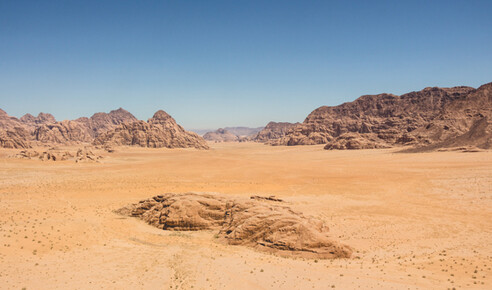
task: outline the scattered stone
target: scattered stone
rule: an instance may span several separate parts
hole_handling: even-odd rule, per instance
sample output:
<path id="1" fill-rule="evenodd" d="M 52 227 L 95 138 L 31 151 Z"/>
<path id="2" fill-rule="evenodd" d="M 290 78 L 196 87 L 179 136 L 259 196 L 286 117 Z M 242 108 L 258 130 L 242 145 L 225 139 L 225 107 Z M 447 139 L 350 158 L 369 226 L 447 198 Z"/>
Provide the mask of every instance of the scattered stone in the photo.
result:
<path id="1" fill-rule="evenodd" d="M 78 149 L 78 150 L 75 156 L 75 162 L 79 163 L 80 162 L 99 162 L 99 160 L 103 158 L 102 156 L 98 156 L 96 155 L 91 151 L 87 149 Z"/>

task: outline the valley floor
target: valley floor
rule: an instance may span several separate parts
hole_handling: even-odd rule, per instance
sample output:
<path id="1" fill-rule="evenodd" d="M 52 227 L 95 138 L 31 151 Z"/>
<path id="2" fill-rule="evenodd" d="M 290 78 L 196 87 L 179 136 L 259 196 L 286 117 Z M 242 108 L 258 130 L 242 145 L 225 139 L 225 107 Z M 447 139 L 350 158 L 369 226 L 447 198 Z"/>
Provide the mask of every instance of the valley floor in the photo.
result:
<path id="1" fill-rule="evenodd" d="M 273 147 L 252 143 L 213 143 L 212 150 L 117 148 L 115 153 L 99 152 L 105 157 L 101 163 L 58 162 L 7 158 L 19 150 L 0 149 L 0 289 L 7 289 L 187 289 L 355 289 L 492 288 L 492 152 L 463 153 L 451 152 L 404 154 L 389 150 L 327 151 L 321 146 Z M 274 195 L 287 201 L 292 208 L 325 221 L 330 228 L 331 237 L 354 248 L 353 258 L 344 260 L 318 260 L 283 258 L 245 247 L 224 245 L 216 240 L 213 232 L 167 232 L 152 227 L 139 220 L 116 215 L 112 211 L 128 204 L 165 192 L 190 192 L 225 193 L 239 196 Z"/>

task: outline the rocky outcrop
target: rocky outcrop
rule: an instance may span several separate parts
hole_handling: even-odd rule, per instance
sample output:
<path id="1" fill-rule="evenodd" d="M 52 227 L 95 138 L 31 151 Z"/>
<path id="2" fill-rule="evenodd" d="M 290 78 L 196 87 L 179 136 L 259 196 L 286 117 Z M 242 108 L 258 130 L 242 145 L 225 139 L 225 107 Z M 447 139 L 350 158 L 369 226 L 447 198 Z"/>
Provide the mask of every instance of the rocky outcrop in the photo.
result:
<path id="1" fill-rule="evenodd" d="M 465 87 L 441 88 L 427 88 L 421 91 L 413 92 L 399 96 L 389 94 L 369 95 L 363 96 L 354 101 L 333 107 L 324 106 L 313 111 L 304 122 L 291 128 L 285 137 L 279 139 L 275 144 L 284 145 L 303 145 L 326 144 L 325 149 L 382 148 L 407 145 L 417 147 L 440 143 L 464 134 L 469 131 L 474 123 L 480 119 L 490 115 L 492 107 L 490 83 L 476 89 Z"/>
<path id="2" fill-rule="evenodd" d="M 219 129 L 213 132 L 209 132 L 204 135 L 203 138 L 208 141 L 215 142 L 234 142 L 239 140 L 239 137 L 224 129 L 220 128 Z"/>
<path id="3" fill-rule="evenodd" d="M 309 218 L 285 205 L 282 201 L 257 198 L 251 199 L 235 199 L 217 195 L 188 193 L 182 194 L 175 194 L 169 193 L 151 198 L 118 210 L 117 213 L 142 219 L 151 225 L 164 230 L 217 230 L 219 238 L 228 244 L 249 246 L 262 250 L 273 252 L 281 255 L 314 258 L 349 258 L 352 253 L 352 249 L 333 240 L 328 236 L 328 228 L 322 221 Z"/>
<path id="4" fill-rule="evenodd" d="M 255 136 L 253 140 L 257 142 L 267 143 L 272 144 L 276 144 L 275 142 L 279 139 L 285 136 L 290 129 L 299 124 L 300 123 L 277 122 L 269 122 L 264 129 L 263 129 Z"/>
<path id="5" fill-rule="evenodd" d="M 109 131 L 98 136 L 93 143 L 96 145 L 122 145 L 146 147 L 157 148 L 190 148 L 207 149 L 209 148 L 204 139 L 195 133 L 186 131 L 169 115 L 165 112 L 161 110 L 155 113 L 153 117 L 146 122 L 142 121 L 138 121 L 130 123 L 124 123 Z"/>
<path id="6" fill-rule="evenodd" d="M 75 162 L 79 163 L 80 162 L 99 162 L 103 157 L 99 155 L 94 154 L 92 151 L 84 148 L 85 149 L 78 149 L 75 155 Z"/>

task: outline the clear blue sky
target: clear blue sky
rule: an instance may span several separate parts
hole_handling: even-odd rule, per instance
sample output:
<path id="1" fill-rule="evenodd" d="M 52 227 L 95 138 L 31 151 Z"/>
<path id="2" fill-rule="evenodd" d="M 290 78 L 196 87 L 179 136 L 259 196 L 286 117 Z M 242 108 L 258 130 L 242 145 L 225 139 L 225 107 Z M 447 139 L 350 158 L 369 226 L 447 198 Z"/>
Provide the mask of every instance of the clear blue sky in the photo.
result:
<path id="1" fill-rule="evenodd" d="M 213 128 L 238 125 L 254 127 L 264 125 L 269 121 L 303 121 L 307 114 L 321 105 L 334 105 L 353 100 L 361 95 L 385 92 L 399 94 L 432 86 L 479 85 L 492 81 L 492 1 L 415 1 L 192 1 L 32 1 L 0 0 L 0 108 L 17 117 L 27 113 L 50 112 L 59 120 L 91 115 L 96 112 L 124 107 L 140 119 L 148 119 L 157 109 L 164 109 L 186 128 Z"/>

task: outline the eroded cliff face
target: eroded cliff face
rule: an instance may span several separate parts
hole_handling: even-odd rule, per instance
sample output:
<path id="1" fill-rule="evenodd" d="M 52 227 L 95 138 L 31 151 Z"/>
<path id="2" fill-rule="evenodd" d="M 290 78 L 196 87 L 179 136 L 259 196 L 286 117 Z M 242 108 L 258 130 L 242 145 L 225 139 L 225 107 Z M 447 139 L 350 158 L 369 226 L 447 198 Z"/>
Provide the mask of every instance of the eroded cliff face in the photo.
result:
<path id="1" fill-rule="evenodd" d="M 288 131 L 285 136 L 277 140 L 276 145 L 302 145 L 327 144 L 325 149 L 353 149 L 384 148 L 402 145 L 412 145 L 416 147 L 426 146 L 444 141 L 462 135 L 469 131 L 474 123 L 490 115 L 492 105 L 490 93 L 492 84 L 488 83 L 477 89 L 466 87 L 442 88 L 427 88 L 417 92 L 413 92 L 399 96 L 389 94 L 369 95 L 363 96 L 354 101 L 331 107 L 326 106 L 318 108 L 308 115 L 304 122 L 295 126 Z"/>
<path id="2" fill-rule="evenodd" d="M 136 146 L 156 148 L 188 148 L 209 149 L 206 141 L 195 133 L 186 131 L 179 125 L 176 122 L 170 115 L 160 109 L 155 113 L 153 117 L 146 122 L 142 121 L 137 121 L 130 123 L 124 123 L 111 130 L 101 134 L 95 139 L 94 144 L 99 145 L 121 145 Z"/>

